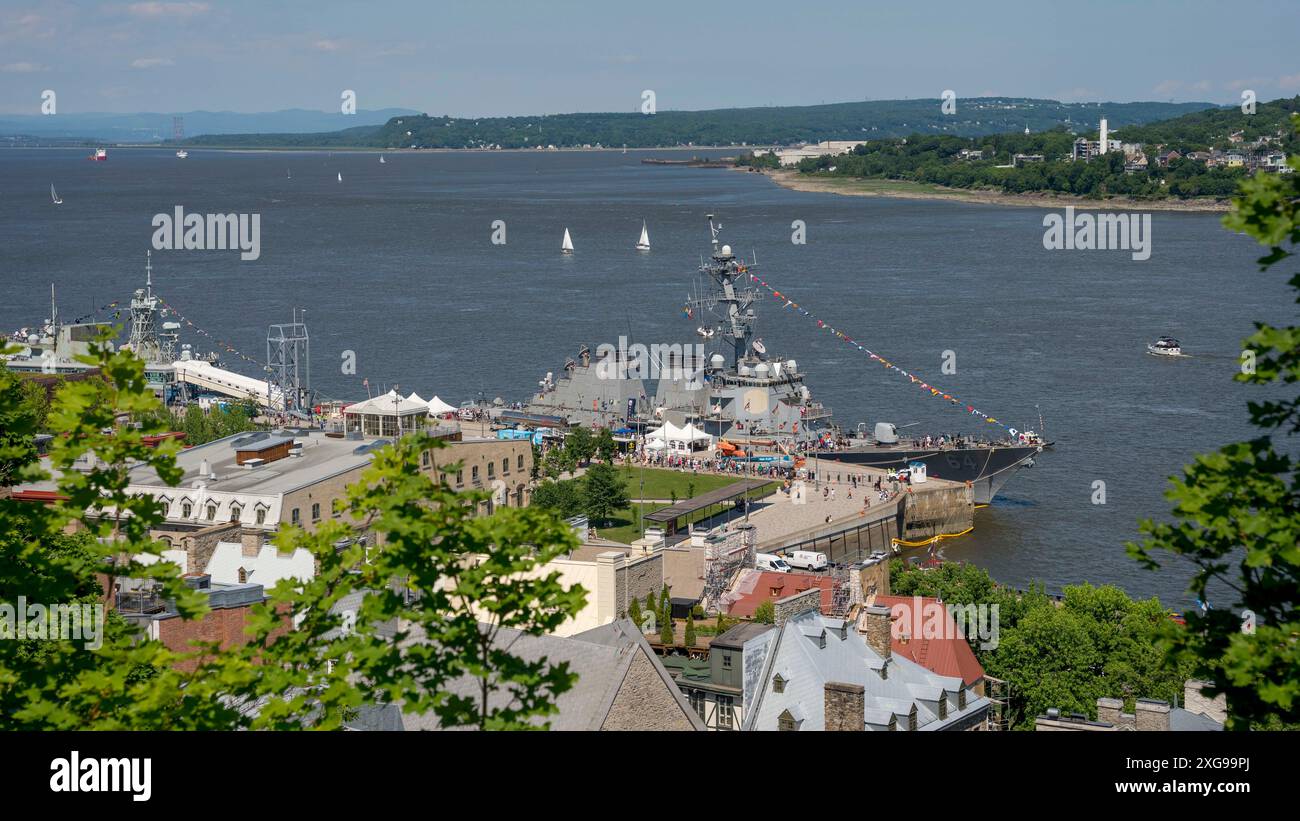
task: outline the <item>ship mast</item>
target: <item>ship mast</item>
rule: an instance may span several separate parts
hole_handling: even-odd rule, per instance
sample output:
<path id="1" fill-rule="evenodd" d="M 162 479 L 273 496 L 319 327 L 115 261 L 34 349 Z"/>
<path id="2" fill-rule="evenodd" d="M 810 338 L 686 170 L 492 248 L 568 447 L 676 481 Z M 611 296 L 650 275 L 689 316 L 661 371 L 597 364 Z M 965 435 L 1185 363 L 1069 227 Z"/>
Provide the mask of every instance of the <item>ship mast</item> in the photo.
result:
<path id="1" fill-rule="evenodd" d="M 708 311 L 721 318 L 724 333 L 732 340 L 732 366 L 738 368 L 741 361 L 751 356 L 753 327 L 756 318 L 751 306 L 756 296 L 752 289 L 737 286 L 737 282 L 745 274 L 728 245 L 719 245 L 718 235 L 723 225 L 714 223 L 713 215 L 709 213 L 708 218 L 713 251 L 709 260 L 700 264 L 700 272 L 710 277 L 716 286 L 714 294 L 690 300 L 688 304 L 703 311 Z"/>

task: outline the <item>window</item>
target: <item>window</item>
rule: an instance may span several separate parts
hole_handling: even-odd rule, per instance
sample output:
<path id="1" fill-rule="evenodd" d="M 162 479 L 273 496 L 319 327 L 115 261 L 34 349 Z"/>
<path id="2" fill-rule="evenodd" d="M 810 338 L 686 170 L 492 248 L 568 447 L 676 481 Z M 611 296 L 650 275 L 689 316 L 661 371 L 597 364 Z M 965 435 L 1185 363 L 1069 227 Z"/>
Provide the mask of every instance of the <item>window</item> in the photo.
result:
<path id="1" fill-rule="evenodd" d="M 487 462 L 487 474 L 488 478 L 493 478 L 495 475 L 495 462 Z"/>
<path id="2" fill-rule="evenodd" d="M 456 474 L 456 485 L 463 485 L 463 471 L 458 471 Z"/>
<path id="3" fill-rule="evenodd" d="M 181 508 L 182 514 L 182 518 L 190 518 L 192 513 L 192 504 L 187 501 L 183 501 Z"/>
<path id="4" fill-rule="evenodd" d="M 734 715 L 733 707 L 734 701 L 733 697 L 718 695 L 717 700 L 718 705 L 717 709 L 718 725 L 719 729 L 732 729 L 733 725 Z"/>
<path id="5" fill-rule="evenodd" d="M 473 466 L 471 475 L 471 479 L 474 483 L 479 481 L 479 470 L 478 466 Z"/>
<path id="6" fill-rule="evenodd" d="M 773 689 L 776 694 L 784 693 L 786 681 L 779 673 L 773 678 Z"/>
<path id="7" fill-rule="evenodd" d="M 165 536 L 159 537 L 159 541 L 164 544 L 167 548 L 171 548 L 173 545 L 171 537 Z"/>
<path id="8" fill-rule="evenodd" d="M 689 693 L 689 703 L 692 708 L 702 720 L 705 718 L 705 710 L 706 700 L 704 692 L 699 690 L 691 690 Z"/>
<path id="9" fill-rule="evenodd" d="M 508 475 L 510 470 L 509 467 L 509 458 L 502 458 L 502 475 Z"/>
<path id="10" fill-rule="evenodd" d="M 917 708 L 915 704 L 913 704 L 909 712 L 908 723 L 908 731 L 916 731 L 918 727 Z"/>
<path id="11" fill-rule="evenodd" d="M 778 718 L 778 731 L 785 731 L 790 732 L 797 731 L 797 725 L 789 710 L 784 710 Z"/>
<path id="12" fill-rule="evenodd" d="M 422 451 L 422 464 L 424 468 L 430 467 L 430 451 Z"/>
<path id="13" fill-rule="evenodd" d="M 517 469 L 522 470 L 524 467 L 524 457 L 521 453 L 517 458 Z"/>
<path id="14" fill-rule="evenodd" d="M 319 521 L 320 517 L 320 503 L 313 503 L 312 508 L 312 521 L 314 522 Z"/>
<path id="15" fill-rule="evenodd" d="M 293 508 L 291 515 L 291 522 L 296 525 L 300 523 L 300 512 L 298 508 Z"/>
<path id="16" fill-rule="evenodd" d="M 243 567 L 238 568 L 238 582 L 242 584 L 247 582 L 247 570 Z"/>
<path id="17" fill-rule="evenodd" d="M 255 519 L 256 523 L 260 525 L 265 523 L 266 512 L 265 508 L 260 507 L 256 509 L 255 515 Z"/>
<path id="18" fill-rule="evenodd" d="M 725 651 L 722 655 L 722 667 L 725 669 L 731 669 L 732 663 L 731 653 Z"/>
<path id="19" fill-rule="evenodd" d="M 232 504 L 230 511 L 230 522 L 237 522 L 241 519 L 242 513 L 242 508 L 237 504 Z"/>
<path id="20" fill-rule="evenodd" d="M 214 521 L 217 511 L 217 505 L 214 503 L 209 503 L 206 508 L 206 519 L 210 521 Z"/>

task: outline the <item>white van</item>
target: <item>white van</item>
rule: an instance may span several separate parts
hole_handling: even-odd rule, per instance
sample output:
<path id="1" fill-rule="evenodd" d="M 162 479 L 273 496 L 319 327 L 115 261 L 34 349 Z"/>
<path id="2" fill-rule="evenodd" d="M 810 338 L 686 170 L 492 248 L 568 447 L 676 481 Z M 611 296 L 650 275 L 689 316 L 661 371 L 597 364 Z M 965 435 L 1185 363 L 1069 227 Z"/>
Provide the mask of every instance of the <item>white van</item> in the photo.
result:
<path id="1" fill-rule="evenodd" d="M 793 551 L 787 559 L 787 563 L 792 567 L 807 570 L 821 570 L 826 568 L 828 564 L 828 560 L 826 554 L 821 552 L 807 551 Z"/>
<path id="2" fill-rule="evenodd" d="M 790 565 L 782 558 L 774 554 L 764 553 L 757 553 L 755 559 L 756 569 L 782 573 L 788 573 L 791 569 Z"/>

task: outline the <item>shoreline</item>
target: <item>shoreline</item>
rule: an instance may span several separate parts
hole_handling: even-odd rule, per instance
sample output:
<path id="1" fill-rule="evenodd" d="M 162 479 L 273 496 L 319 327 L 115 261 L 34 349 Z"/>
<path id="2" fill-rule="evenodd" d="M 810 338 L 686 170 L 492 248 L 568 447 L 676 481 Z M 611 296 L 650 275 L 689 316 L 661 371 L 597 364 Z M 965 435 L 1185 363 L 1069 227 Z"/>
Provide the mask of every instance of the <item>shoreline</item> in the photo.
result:
<path id="1" fill-rule="evenodd" d="M 1014 194 L 983 190 L 952 189 L 930 184 L 895 180 L 823 177 L 810 177 L 799 172 L 782 169 L 758 171 L 777 185 L 790 190 L 815 193 L 830 193 L 845 196 L 876 197 L 1042 208 L 1055 208 L 1072 206 L 1095 210 L 1123 210 L 1204 213 L 1226 213 L 1232 209 L 1228 200 L 1160 200 L 1154 201 L 1117 198 L 1098 200 L 1078 196 L 1043 193 Z M 738 166 L 737 171 L 749 171 Z"/>

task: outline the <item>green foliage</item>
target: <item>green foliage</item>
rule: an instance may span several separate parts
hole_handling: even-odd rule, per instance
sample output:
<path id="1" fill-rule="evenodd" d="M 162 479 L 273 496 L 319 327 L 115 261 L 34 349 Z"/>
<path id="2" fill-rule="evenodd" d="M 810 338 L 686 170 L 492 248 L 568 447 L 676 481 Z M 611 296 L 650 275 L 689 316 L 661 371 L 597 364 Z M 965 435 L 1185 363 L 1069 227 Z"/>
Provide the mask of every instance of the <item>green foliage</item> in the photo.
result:
<path id="1" fill-rule="evenodd" d="M 697 640 L 693 615 L 688 615 L 684 631 L 684 642 L 685 646 L 690 647 L 696 646 Z"/>
<path id="2" fill-rule="evenodd" d="M 1096 717 L 1096 699 L 1103 697 L 1123 698 L 1131 709 L 1136 697 L 1177 701 L 1191 672 L 1190 664 L 1168 664 L 1156 645 L 1165 630 L 1176 626 L 1158 600 L 1135 601 L 1117 587 L 1068 586 L 1060 603 L 1047 596 L 1039 585 L 1021 593 L 995 584 L 986 570 L 973 565 L 949 562 L 933 567 L 914 567 L 898 559 L 891 563 L 891 591 L 894 595 L 938 598 L 950 605 L 997 605 L 997 645 L 986 649 L 977 635 L 967 637 L 988 675 L 1008 681 L 1011 687 L 1010 720 L 1019 728 L 1031 728 L 1035 717 L 1052 707 Z"/>
<path id="3" fill-rule="evenodd" d="M 770 600 L 763 600 L 756 608 L 752 618 L 754 622 L 766 624 L 773 624 L 775 619 L 775 610 L 774 603 Z"/>
<path id="4" fill-rule="evenodd" d="M 667 646 L 673 646 L 675 638 L 673 623 L 671 617 L 665 617 L 660 620 L 660 644 Z"/>
<path id="5" fill-rule="evenodd" d="M 1212 682 L 1213 692 L 1226 694 L 1231 729 L 1265 728 L 1300 722 L 1300 560 L 1300 479 L 1289 442 L 1280 449 L 1274 439 L 1300 433 L 1300 397 L 1248 402 L 1251 423 L 1261 430 L 1259 437 L 1198 456 L 1180 477 L 1173 478 L 1165 497 L 1174 503 L 1175 522 L 1143 521 L 1144 541 L 1127 545 L 1129 554 L 1150 570 L 1161 568 L 1155 553 L 1168 552 L 1190 561 L 1196 569 L 1188 590 L 1206 602 L 1209 583 L 1218 580 L 1236 593 L 1229 607 L 1218 601 L 1207 613 L 1188 613 L 1186 630 L 1166 630 L 1160 645 L 1175 663 L 1190 663 L 1198 677 Z M 1271 250 L 1259 260 L 1262 271 L 1293 256 L 1300 237 L 1300 158 L 1292 154 L 1290 175 L 1261 174 L 1243 184 L 1234 209 L 1223 221 L 1228 228 L 1248 234 Z M 1300 380 L 1300 328 L 1256 323 L 1256 332 L 1242 343 L 1254 356 L 1256 366 L 1235 376 L 1238 381 L 1270 387 L 1274 397 Z M 1254 634 L 1242 631 L 1244 610 L 1255 614 Z M 1300 273 L 1287 280 L 1300 299 Z M 1300 134 L 1300 115 L 1292 118 Z"/>
<path id="6" fill-rule="evenodd" d="M 566 447 L 554 445 L 547 450 L 542 463 L 541 473 L 549 479 L 556 480 L 562 475 L 574 471 L 576 464 L 571 453 Z"/>
<path id="7" fill-rule="evenodd" d="M 627 506 L 629 502 L 626 485 L 614 467 L 606 463 L 589 466 L 582 481 L 583 509 L 592 521 L 608 522 L 614 512 Z"/>
<path id="8" fill-rule="evenodd" d="M 366 705 L 402 703 L 407 711 L 435 714 L 442 725 L 494 729 L 533 727 L 555 711 L 554 701 L 576 678 L 565 665 L 517 658 L 499 637 L 504 628 L 536 635 L 551 632 L 586 604 L 582 587 L 563 588 L 556 573 L 538 576 L 539 566 L 577 545 L 567 526 L 550 512 L 509 507 L 484 518 L 474 514 L 485 493 L 457 494 L 419 470 L 420 452 L 444 445 L 420 434 L 378 451 L 358 484 L 348 489 L 346 520 L 330 520 L 311 533 L 288 527 L 277 535 L 277 547 L 310 550 L 320 569 L 310 581 L 283 580 L 249 616 L 249 644 L 222 650 L 214 643 L 195 642 L 193 652 L 174 653 L 110 613 L 98 650 L 79 641 L 0 641 L 0 727 L 7 729 L 332 729 Z M 149 448 L 142 437 L 160 432 L 160 407 L 145 383 L 143 363 L 129 353 L 98 347 L 88 362 L 98 366 L 103 378 L 65 383 L 56 396 L 48 422 L 57 435 L 50 452 L 63 501 L 48 507 L 0 497 L 0 601 L 62 604 L 98 600 L 103 576 L 110 591 L 117 576 L 155 581 L 183 619 L 205 613 L 206 597 L 182 583 L 179 568 L 168 562 L 141 563 L 139 556 L 160 556 L 164 546 L 148 538 L 164 514 L 152 497 L 129 494 L 129 465 L 147 465 L 168 485 L 180 481 L 174 440 Z M 36 419 L 11 374 L 0 370 L 0 458 L 6 466 L 3 485 L 48 479 L 27 444 Z M 346 625 L 337 605 L 348 595 L 361 602 L 354 624 Z M 72 465 L 89 452 L 97 458 L 92 471 L 74 470 Z M 123 415 L 143 423 L 115 428 Z M 72 536 L 63 532 L 74 521 L 82 530 Z M 449 684 L 469 681 L 473 687 L 453 689 Z M 353 537 L 365 532 L 370 549 Z"/>
<path id="9" fill-rule="evenodd" d="M 612 431 L 607 426 L 600 429 L 595 438 L 594 447 L 595 456 L 602 461 L 606 463 L 611 463 L 617 451 L 617 444 L 613 437 Z"/>
<path id="10" fill-rule="evenodd" d="M 566 453 L 571 460 L 579 466 L 584 465 L 591 459 L 595 452 L 595 440 L 590 429 L 582 426 L 578 426 L 570 430 L 565 438 L 564 447 Z"/>
<path id="11" fill-rule="evenodd" d="M 639 602 L 636 598 L 632 598 L 629 607 L 628 616 L 638 628 L 642 625 L 643 619 L 643 613 Z"/>
<path id="12" fill-rule="evenodd" d="M 1096 120 L 1096 105 L 1016 98 L 971 98 L 962 100 L 958 117 L 942 114 L 939 99 L 883 100 L 818 105 L 686 111 L 661 110 L 649 117 L 641 113 L 581 113 L 532 116 L 459 118 L 427 115 L 395 117 L 382 127 L 368 126 L 321 134 L 267 134 L 198 136 L 184 142 L 195 145 L 304 147 L 473 148 L 499 146 L 503 149 L 594 145 L 631 147 L 788 144 L 817 141 L 903 136 L 921 129 L 970 136 L 1023 129 L 1027 125 L 1039 132 L 1072 120 L 1076 122 Z M 1210 107 L 1208 103 L 1140 103 L 1107 103 L 1106 113 L 1115 127 L 1158 120 Z"/>
<path id="13" fill-rule="evenodd" d="M 191 446 L 197 445 L 239 433 L 259 429 L 252 420 L 257 414 L 256 409 L 244 404 L 229 404 L 225 410 L 216 408 L 206 411 L 196 405 L 189 405 L 181 421 L 180 428 L 185 434 L 185 444 Z M 160 417 L 159 421 L 167 425 L 166 419 Z M 176 425 L 173 417 L 169 425 Z"/>
<path id="14" fill-rule="evenodd" d="M 534 489 L 531 504 L 540 508 L 551 510 L 563 518 L 575 516 L 582 512 L 583 505 L 582 482 L 575 480 L 545 480 Z"/>

